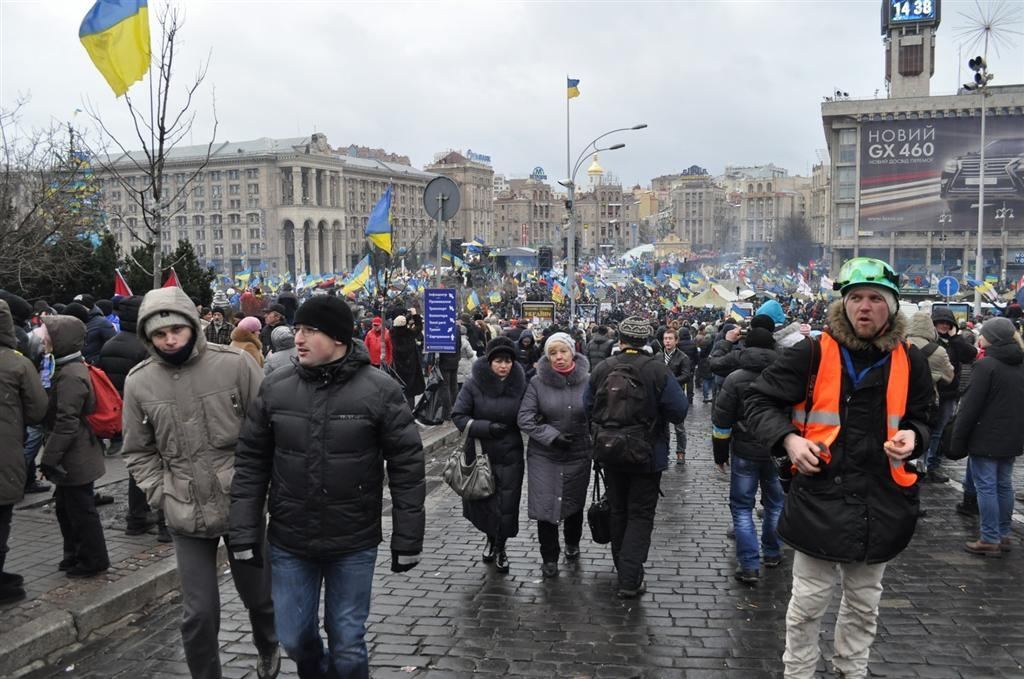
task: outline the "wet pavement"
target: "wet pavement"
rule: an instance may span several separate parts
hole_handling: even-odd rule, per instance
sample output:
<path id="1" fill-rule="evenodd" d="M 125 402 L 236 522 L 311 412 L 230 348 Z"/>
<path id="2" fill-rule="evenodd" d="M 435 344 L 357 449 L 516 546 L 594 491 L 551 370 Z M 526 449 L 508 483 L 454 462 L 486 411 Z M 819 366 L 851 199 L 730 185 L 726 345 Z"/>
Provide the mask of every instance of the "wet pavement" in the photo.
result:
<path id="1" fill-rule="evenodd" d="M 512 571 L 503 576 L 478 560 L 484 541 L 461 516 L 460 500 L 438 482 L 439 464 L 432 465 L 425 556 L 419 567 L 405 574 L 390 574 L 387 549 L 380 550 L 368 636 L 373 677 L 695 677 L 750 679 L 781 676 L 785 612 L 790 586 L 789 549 L 783 567 L 763 571 L 760 585 L 751 588 L 734 580 L 733 544 L 725 535 L 730 523 L 727 480 L 715 470 L 711 459 L 709 406 L 697 402 L 687 422 L 690 448 L 686 466 L 673 465 L 665 474 L 647 573 L 648 591 L 640 600 L 618 601 L 609 548 L 592 543 L 585 533 L 580 561 L 561 565 L 558 578 L 542 580 L 535 525 L 526 518 L 524 493 L 520 535 L 508 543 Z M 954 486 L 928 484 L 922 492 L 927 512 L 911 545 L 887 570 L 877 639 L 871 656 L 871 677 L 1024 677 L 1024 550 L 1020 523 L 1015 523 L 1014 552 L 1001 559 L 984 559 L 962 552 L 962 543 L 977 536 L 974 523 L 953 510 L 959 494 Z M 188 677 L 177 629 L 181 613 L 177 594 L 168 596 L 47 667 L 30 673 L 30 677 L 136 678 Z M 226 573 L 222 579 L 223 614 L 221 655 L 226 677 L 255 677 L 255 651 L 249 638 L 247 617 Z M 822 651 L 829 657 L 838 595 L 823 623 Z M 293 663 L 285 660 L 281 677 L 296 677 Z M 950 468 L 955 479 L 961 475 L 962 463 Z"/>

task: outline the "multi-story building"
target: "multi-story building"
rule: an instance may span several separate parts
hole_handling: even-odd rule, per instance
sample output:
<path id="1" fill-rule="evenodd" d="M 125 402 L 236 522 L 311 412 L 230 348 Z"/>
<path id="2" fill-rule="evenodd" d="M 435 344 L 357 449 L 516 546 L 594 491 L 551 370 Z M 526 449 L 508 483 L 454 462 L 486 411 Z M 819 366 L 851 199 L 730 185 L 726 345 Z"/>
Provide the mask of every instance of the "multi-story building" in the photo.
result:
<path id="1" fill-rule="evenodd" d="M 209 153 L 206 145 L 173 148 L 164 167 L 162 246 L 166 253 L 174 249 L 178 240 L 190 240 L 200 260 L 222 273 L 233 273 L 250 267 L 271 274 L 315 275 L 349 270 L 365 251 L 364 231 L 370 212 L 390 184 L 393 188 L 392 210 L 395 247 L 428 251 L 433 225 L 424 209 L 421 195 L 426 184 L 435 175 L 398 163 L 349 155 L 351 147 L 338 151 L 331 148 L 324 134 L 316 133 L 308 137 L 215 143 Z M 141 210 L 126 189 L 141 187 L 146 178 L 138 170 L 141 153 L 108 158 L 107 163 L 124 181 L 97 169 L 103 183 L 103 202 L 110 219 L 110 227 L 124 252 L 140 244 L 131 233 L 144 233 Z"/>
<path id="2" fill-rule="evenodd" d="M 722 249 L 729 228 L 730 218 L 726 188 L 716 181 L 703 168 L 693 166 L 683 173 L 673 176 L 677 178 L 669 192 L 667 201 L 671 208 L 671 218 L 674 223 L 673 231 L 680 240 L 689 244 L 696 251 L 701 251 Z"/>
<path id="3" fill-rule="evenodd" d="M 508 181 L 503 174 L 495 174 L 493 181 L 493 196 L 495 200 L 502 194 L 509 190 L 509 186 Z"/>
<path id="4" fill-rule="evenodd" d="M 506 190 L 496 197 L 493 204 L 494 216 L 493 240 L 488 242 L 498 247 L 508 247 L 521 246 L 534 247 L 559 245 L 562 219 L 564 214 L 564 200 L 554 193 L 549 185 L 533 177 L 525 179 L 510 179 Z"/>
<path id="5" fill-rule="evenodd" d="M 489 245 L 493 240 L 494 220 L 493 200 L 494 174 L 493 168 L 486 162 L 470 159 L 458 151 L 449 151 L 437 155 L 437 158 L 433 164 L 426 166 L 425 171 L 447 176 L 455 182 L 460 191 L 460 208 L 448 228 L 448 239 L 460 239 L 465 242 L 475 239 L 481 239 Z M 475 156 L 482 159 L 487 156 Z"/>
<path id="6" fill-rule="evenodd" d="M 574 210 L 581 256 L 613 255 L 620 254 L 629 248 L 631 240 L 631 229 L 626 219 L 622 185 L 614 176 L 606 173 L 599 163 L 596 152 L 588 171 L 588 184 L 586 188 L 580 187 L 576 189 Z"/>
<path id="7" fill-rule="evenodd" d="M 974 268 L 981 186 L 986 188 L 981 214 L 983 225 L 983 273 L 1015 281 L 1024 270 L 1024 85 L 988 86 L 983 96 L 973 85 L 954 94 L 931 96 L 930 85 L 939 19 L 937 1 L 906 12 L 883 13 L 882 33 L 885 37 L 888 98 L 856 99 L 839 92 L 821 105 L 824 130 L 830 153 L 831 219 L 826 241 L 831 251 L 833 269 L 853 255 L 885 258 L 901 273 L 909 270 L 978 275 Z M 985 162 L 980 164 L 982 141 L 980 132 L 983 101 L 986 111 Z"/>
<path id="8" fill-rule="evenodd" d="M 815 165 L 812 170 L 810 207 L 808 213 L 808 224 L 815 242 L 819 244 L 827 251 L 830 247 L 832 203 L 829 165 L 823 162 Z"/>

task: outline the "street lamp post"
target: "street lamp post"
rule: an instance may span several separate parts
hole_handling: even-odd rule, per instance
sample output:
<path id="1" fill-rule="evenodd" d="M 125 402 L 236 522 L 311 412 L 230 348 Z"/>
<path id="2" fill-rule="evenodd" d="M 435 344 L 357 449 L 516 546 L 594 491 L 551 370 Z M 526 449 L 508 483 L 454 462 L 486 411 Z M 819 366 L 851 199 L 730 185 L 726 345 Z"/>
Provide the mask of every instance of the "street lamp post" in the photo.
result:
<path id="1" fill-rule="evenodd" d="M 1006 279 L 1006 271 L 1007 265 L 1005 253 L 1007 249 L 1006 236 L 1006 223 L 1007 219 L 1014 219 L 1015 215 L 1012 208 L 1007 208 L 1004 201 L 1002 208 L 996 210 L 995 215 L 995 219 L 1002 222 L 1001 234 L 1002 244 L 1002 249 L 1001 284 L 1005 283 Z"/>
<path id="2" fill-rule="evenodd" d="M 566 253 L 567 259 L 565 270 L 569 288 L 570 308 L 569 324 L 571 329 L 575 322 L 575 301 L 576 291 L 575 268 L 575 250 L 576 228 L 574 215 L 575 209 L 575 177 L 584 159 L 588 154 L 611 150 L 617 150 L 625 147 L 625 143 L 617 143 L 605 148 L 598 148 L 597 143 L 605 137 L 618 132 L 639 130 L 647 127 L 647 123 L 641 123 L 633 126 L 611 130 L 599 136 L 586 145 L 573 166 L 567 166 L 568 179 L 558 183 L 568 189 L 568 197 L 566 205 L 568 216 L 568 229 Z"/>
<path id="3" fill-rule="evenodd" d="M 987 84 L 993 79 L 993 74 L 987 72 L 987 66 L 985 58 L 980 55 L 968 61 L 969 68 L 975 72 L 974 82 L 965 84 L 965 89 L 972 90 L 977 90 L 981 98 L 980 150 L 979 159 L 979 186 L 977 232 L 977 248 L 975 262 L 975 274 L 977 281 L 982 282 L 984 278 L 983 265 L 983 219 L 985 203 L 985 176 L 986 114 Z M 974 317 L 980 316 L 981 310 L 981 293 L 975 285 L 974 298 Z M 986 53 L 987 51 L 987 37 L 986 39 Z"/>

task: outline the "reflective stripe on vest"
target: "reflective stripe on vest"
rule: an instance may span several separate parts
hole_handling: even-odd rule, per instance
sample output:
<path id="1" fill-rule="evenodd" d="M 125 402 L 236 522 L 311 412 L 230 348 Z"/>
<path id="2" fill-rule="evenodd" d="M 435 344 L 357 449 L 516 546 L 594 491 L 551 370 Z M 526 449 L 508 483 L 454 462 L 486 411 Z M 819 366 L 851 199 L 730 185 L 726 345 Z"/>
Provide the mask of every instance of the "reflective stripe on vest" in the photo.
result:
<path id="1" fill-rule="evenodd" d="M 842 429 L 839 410 L 842 382 L 842 362 L 840 345 L 827 333 L 822 333 L 819 340 L 821 355 L 813 392 L 813 403 L 808 406 L 806 400 L 794 406 L 792 412 L 792 423 L 804 438 L 831 447 Z M 886 392 L 886 422 L 887 436 L 890 441 L 896 434 L 906 411 L 910 372 L 909 362 L 905 346 L 900 342 L 890 356 L 890 369 Z M 891 477 L 900 486 L 911 486 L 917 479 L 917 475 L 906 470 L 902 462 L 891 462 L 890 467 Z"/>

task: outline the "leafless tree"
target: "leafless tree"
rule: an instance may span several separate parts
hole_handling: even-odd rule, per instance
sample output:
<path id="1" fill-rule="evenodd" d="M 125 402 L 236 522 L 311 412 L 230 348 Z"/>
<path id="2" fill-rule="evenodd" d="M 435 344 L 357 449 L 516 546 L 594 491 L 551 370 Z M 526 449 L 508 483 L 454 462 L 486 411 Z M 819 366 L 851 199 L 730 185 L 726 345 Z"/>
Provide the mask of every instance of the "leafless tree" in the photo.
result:
<path id="1" fill-rule="evenodd" d="M 176 51 L 185 19 L 175 5 L 165 5 L 156 16 L 160 31 L 159 51 L 148 75 L 148 106 L 142 89 L 139 102 L 129 90 L 123 97 L 134 128 L 135 136 L 127 141 L 118 138 L 89 102 L 86 107 L 103 140 L 95 156 L 108 182 L 112 182 L 126 194 L 128 209 L 127 214 L 121 204 L 111 204 L 111 216 L 139 243 L 153 246 L 152 276 L 154 288 L 161 286 L 165 268 L 163 260 L 163 231 L 169 228 L 172 218 L 184 209 L 195 183 L 208 164 L 217 131 L 215 98 L 211 98 L 213 129 L 200 164 L 190 163 L 191 169 L 186 178 L 171 185 L 164 173 L 171 151 L 190 136 L 196 116 L 192 101 L 206 77 L 209 60 L 200 66 L 196 74 L 182 92 L 182 100 L 177 100 L 172 89 Z M 151 270 L 144 263 L 135 262 L 146 271 Z M 138 144 L 142 150 L 129 150 Z M 141 224 L 134 216 L 141 216 Z M 131 246 L 124 249 L 130 254 Z"/>
<path id="2" fill-rule="evenodd" d="M 87 266 L 91 247 L 86 245 L 89 234 L 99 230 L 99 215 L 93 199 L 94 188 L 90 185 L 87 162 L 82 153 L 81 136 L 69 124 L 66 129 L 56 124 L 44 129 L 28 131 L 20 126 L 20 113 L 27 101 L 23 98 L 8 109 L 0 110 L 0 248 L 0 285 L 27 292 L 42 283 L 65 277 L 68 272 L 81 272 Z"/>

